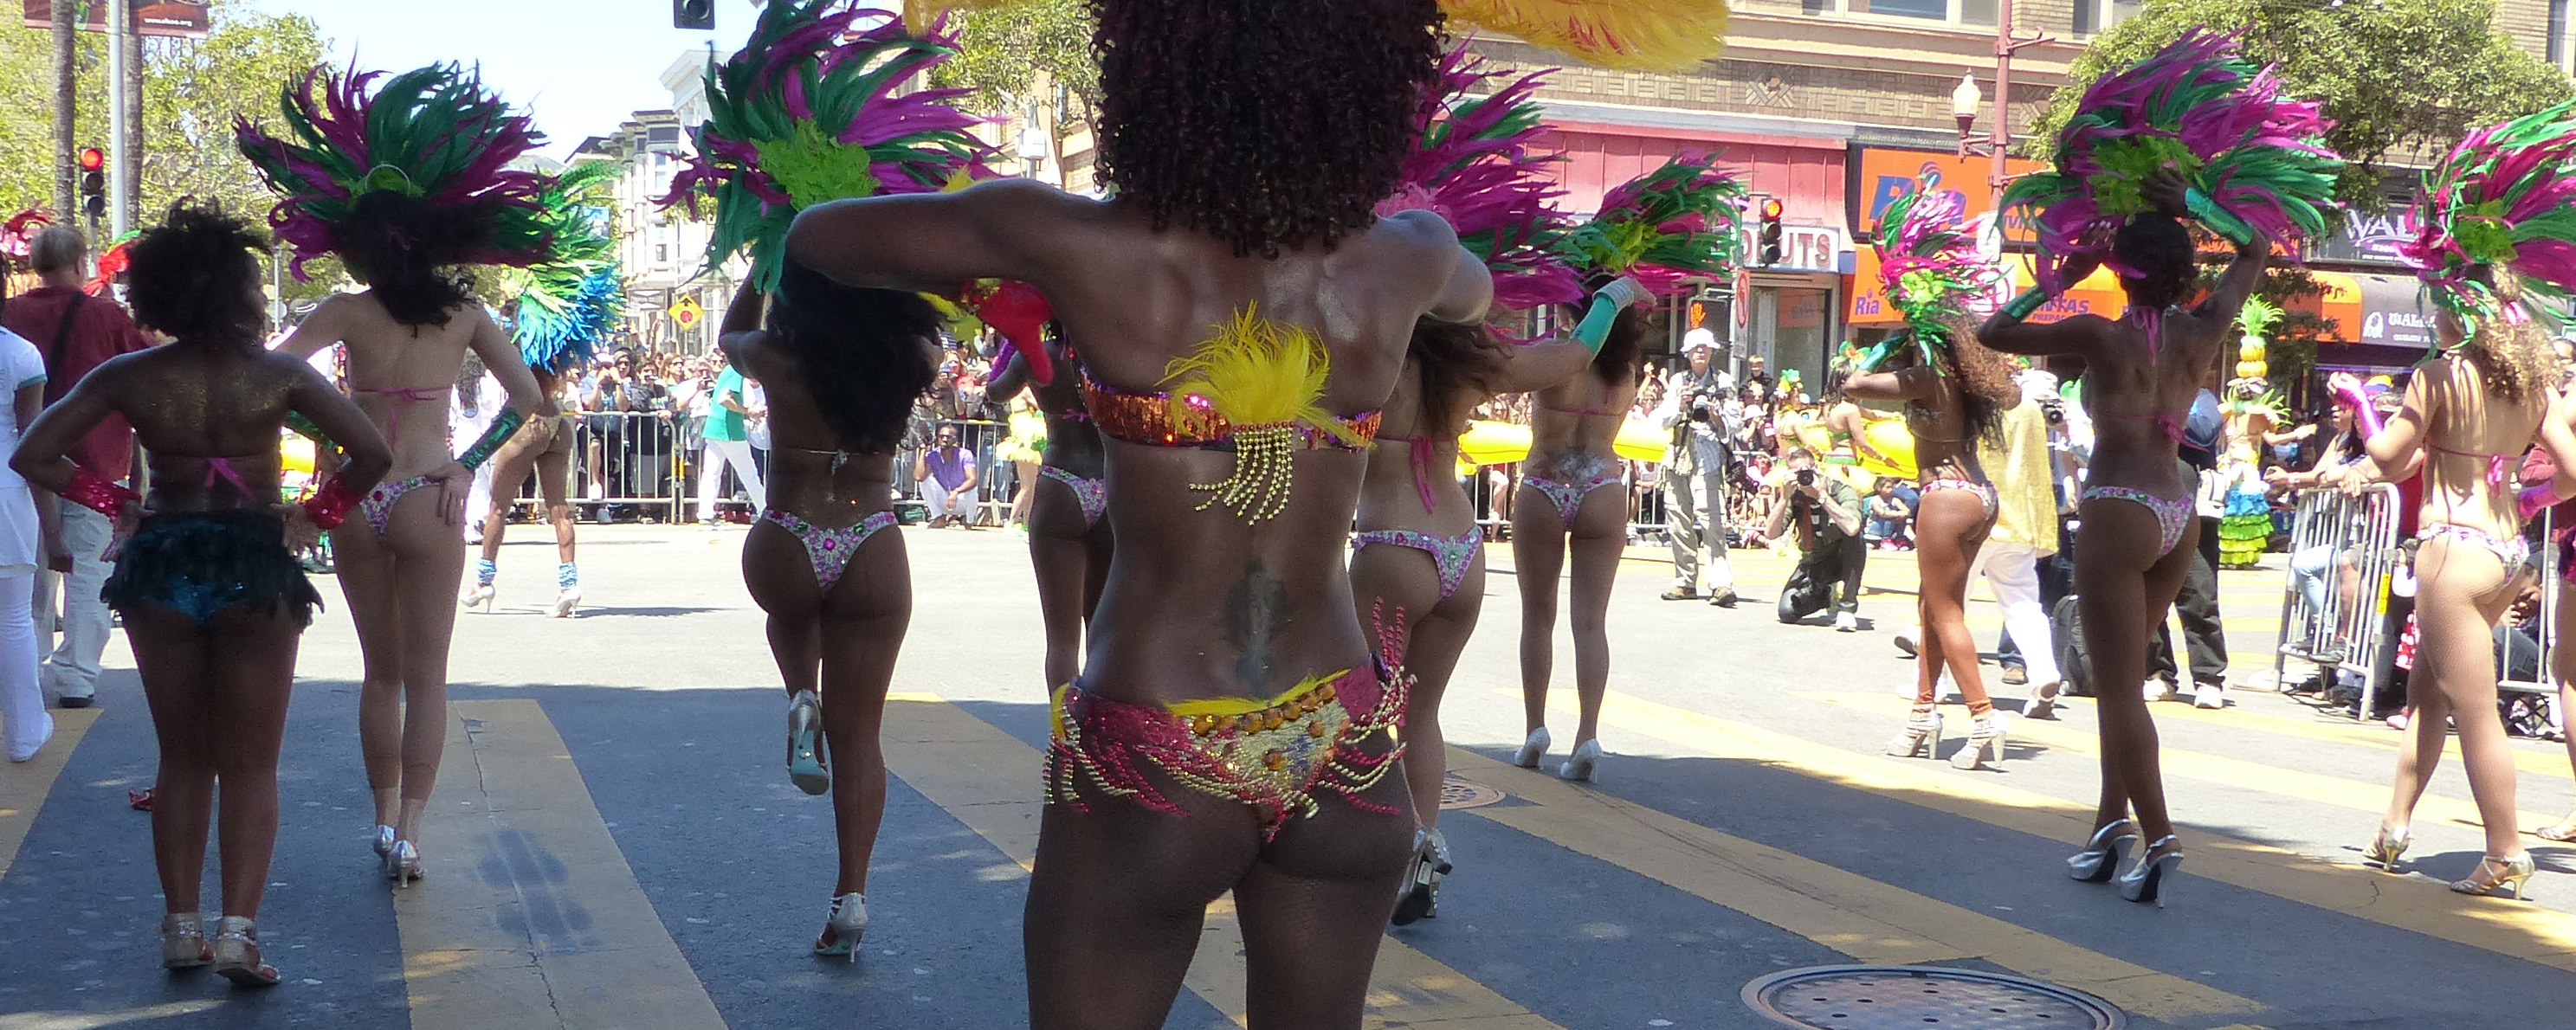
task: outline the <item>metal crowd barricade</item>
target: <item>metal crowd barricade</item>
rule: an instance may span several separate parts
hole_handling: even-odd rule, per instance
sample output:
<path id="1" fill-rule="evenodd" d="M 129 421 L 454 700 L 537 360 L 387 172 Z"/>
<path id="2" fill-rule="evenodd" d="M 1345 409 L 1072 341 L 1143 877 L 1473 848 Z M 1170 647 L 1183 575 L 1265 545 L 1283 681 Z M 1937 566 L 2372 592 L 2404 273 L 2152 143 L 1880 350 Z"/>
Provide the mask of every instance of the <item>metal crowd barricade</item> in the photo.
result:
<path id="1" fill-rule="evenodd" d="M 2502 691 L 2541 694 L 2554 698 L 2556 690 L 2551 673 L 2551 657 L 2557 643 L 2554 638 L 2559 600 L 2560 553 L 2554 542 L 2554 509 L 2544 510 L 2537 520 L 2539 544 L 2533 556 L 2540 571 L 2538 632 L 2528 638 L 2523 638 L 2510 618 L 2504 623 L 2497 650 L 2498 689 Z M 2532 661 L 2533 675 L 2527 679 L 2515 677 L 2514 644 L 2523 639 L 2536 643 Z"/>
<path id="2" fill-rule="evenodd" d="M 2387 618 L 2391 584 L 2400 559 L 2397 523 L 2401 513 L 2395 486 L 2382 484 L 2357 494 L 2317 490 L 2302 499 L 2292 534 L 2286 586 L 2275 658 L 2276 683 L 2291 658 L 2313 662 L 2323 675 L 2354 674 L 2362 680 L 2361 713 L 2369 714 L 2386 664 L 2378 659 L 2396 640 Z"/>
<path id="3" fill-rule="evenodd" d="M 1017 491 L 1030 486 L 1019 482 L 1014 464 L 997 454 L 1008 433 L 1008 426 L 993 421 L 954 419 L 915 424 L 918 430 L 897 455 L 895 484 L 900 504 L 919 506 L 922 502 L 921 486 L 912 476 L 916 458 L 935 443 L 935 433 L 941 428 L 957 429 L 961 448 L 975 455 L 979 519 L 999 526 L 1007 520 L 1008 507 L 1016 501 Z"/>
<path id="4" fill-rule="evenodd" d="M 575 509 L 595 520 L 606 518 L 611 509 L 629 510 L 649 520 L 678 521 L 682 516 L 680 507 L 693 488 L 695 455 L 686 451 L 681 416 L 664 417 L 657 412 L 602 412 L 571 415 L 575 422 L 568 498 Z M 518 505 L 539 506 L 541 498 L 533 475 L 519 484 L 494 483 L 495 491 L 509 491 Z"/>

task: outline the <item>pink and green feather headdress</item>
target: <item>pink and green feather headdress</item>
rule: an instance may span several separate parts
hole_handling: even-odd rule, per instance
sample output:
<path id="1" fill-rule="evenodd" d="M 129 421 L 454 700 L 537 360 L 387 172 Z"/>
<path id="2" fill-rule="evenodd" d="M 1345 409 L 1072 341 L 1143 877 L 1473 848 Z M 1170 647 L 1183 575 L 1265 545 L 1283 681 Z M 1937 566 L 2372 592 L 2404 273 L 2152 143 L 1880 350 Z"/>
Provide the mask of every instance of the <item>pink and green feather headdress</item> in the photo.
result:
<path id="1" fill-rule="evenodd" d="M 357 199 L 373 191 L 396 191 L 425 201 L 432 211 L 477 222 L 467 232 L 443 234 L 463 241 L 453 252 L 431 255 L 433 265 L 495 264 L 524 266 L 543 259 L 548 244 L 541 200 L 542 176 L 508 167 L 543 140 L 525 118 L 482 87 L 479 75 L 452 64 L 436 64 L 395 75 L 369 91 L 384 72 L 334 73 L 320 67 L 281 88 L 281 115 L 293 142 L 268 135 L 245 118 L 236 120 L 236 145 L 282 198 L 270 214 L 272 228 L 296 253 L 294 273 L 302 280 L 305 260 L 349 249 L 343 235 Z"/>
<path id="2" fill-rule="evenodd" d="M 2037 270 L 2042 285 L 2061 290 L 2064 260 L 2079 253 L 2108 257 L 2113 232 L 2132 217 L 2152 209 L 2141 188 L 2150 172 L 2171 166 L 2212 203 L 2193 212 L 2223 237 L 2256 237 L 2295 249 L 2297 240 L 2322 234 L 2342 160 L 2321 139 L 2331 125 L 2314 103 L 2282 99 L 2276 74 L 2240 56 L 2236 36 L 2194 29 L 2150 57 L 2094 82 L 2057 138 L 2055 168 L 2019 179 L 2005 192 L 2005 206 L 2034 208 L 2042 259 Z"/>
<path id="3" fill-rule="evenodd" d="M 1974 241 L 1964 229 L 1965 198 L 1958 192 L 1941 189 L 1938 172 L 1925 172 L 1911 192 L 1889 204 L 1879 221 L 1880 282 L 1888 299 L 1904 317 L 1909 331 L 1877 345 L 1856 363 L 1859 370 L 1871 371 L 1909 340 L 1924 348 L 1949 346 L 1950 320 L 1971 311 L 1981 298 L 1992 298 L 2001 274 L 1994 264 L 1979 257 Z"/>
<path id="4" fill-rule="evenodd" d="M 1436 211 L 1452 225 L 1464 247 L 1484 260 L 1494 277 L 1496 307 L 1510 311 L 1581 300 L 1584 292 L 1575 272 L 1549 250 L 1568 229 L 1550 205 L 1562 192 L 1546 172 L 1554 158 L 1532 153 L 1528 144 L 1545 129 L 1533 94 L 1547 73 L 1543 71 L 1516 78 L 1484 98 L 1467 96 L 1501 74 L 1486 69 L 1483 60 L 1461 46 L 1443 57 L 1439 86 L 1425 97 L 1423 129 L 1404 165 L 1395 194 L 1376 205 L 1379 216 L 1416 209 Z"/>
<path id="5" fill-rule="evenodd" d="M 661 203 L 670 206 L 712 194 L 717 210 L 709 257 L 710 267 L 748 249 L 756 288 L 767 293 L 777 286 L 786 231 L 799 211 L 827 201 L 878 195 L 938 192 L 958 181 L 992 175 L 982 162 L 989 150 L 967 131 L 980 120 L 951 104 L 965 89 L 933 89 L 898 94 L 918 74 L 938 65 L 956 52 L 937 32 L 918 39 L 882 11 L 853 8 L 847 0 L 770 0 L 743 50 L 706 73 L 706 93 L 712 117 L 693 131 L 697 152 Z M 858 28 L 862 19 L 887 19 L 871 28 Z"/>
<path id="6" fill-rule="evenodd" d="M 1716 168 L 1714 154 L 1696 158 L 1676 156 L 1662 167 L 1623 184 L 1605 195 L 1598 214 L 1560 239 L 1554 248 L 1558 256 L 1584 275 L 1621 275 L 1633 277 L 1659 297 L 1678 294 L 1690 277 L 1715 278 L 1729 275 L 1737 260 L 1745 189 L 1740 181 Z"/>
<path id="7" fill-rule="evenodd" d="M 2475 266 L 2488 265 L 2497 273 L 2519 275 L 2528 292 L 2560 299 L 2576 288 L 2576 100 L 2471 133 L 2426 175 L 2417 211 L 2418 237 L 2400 248 L 2435 303 L 2460 315 L 2517 318 L 2523 313 L 2506 305 L 2488 286 L 2468 278 Z"/>

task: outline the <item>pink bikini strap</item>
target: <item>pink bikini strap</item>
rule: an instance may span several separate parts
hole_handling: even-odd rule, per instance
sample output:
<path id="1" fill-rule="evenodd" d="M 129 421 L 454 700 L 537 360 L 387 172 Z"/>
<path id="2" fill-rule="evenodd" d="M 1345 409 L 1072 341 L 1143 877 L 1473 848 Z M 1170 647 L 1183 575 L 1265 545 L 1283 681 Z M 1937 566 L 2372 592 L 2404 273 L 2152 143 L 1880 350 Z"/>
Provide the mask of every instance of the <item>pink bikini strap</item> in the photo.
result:
<path id="1" fill-rule="evenodd" d="M 452 387 L 442 385 L 435 387 L 415 387 L 360 389 L 355 392 L 382 395 L 417 402 L 435 399 Z M 387 440 L 389 447 L 398 443 L 401 407 L 394 407 L 389 414 Z"/>
<path id="2" fill-rule="evenodd" d="M 251 489 L 228 459 L 219 457 L 206 459 L 208 468 L 204 486 L 211 489 L 219 481 L 228 481 L 246 497 L 252 494 Z"/>
<path id="3" fill-rule="evenodd" d="M 1419 495 L 1427 513 L 1436 513 L 1437 500 L 1429 480 L 1429 465 L 1435 453 L 1432 439 L 1427 436 L 1415 436 L 1409 442 L 1409 456 Z"/>

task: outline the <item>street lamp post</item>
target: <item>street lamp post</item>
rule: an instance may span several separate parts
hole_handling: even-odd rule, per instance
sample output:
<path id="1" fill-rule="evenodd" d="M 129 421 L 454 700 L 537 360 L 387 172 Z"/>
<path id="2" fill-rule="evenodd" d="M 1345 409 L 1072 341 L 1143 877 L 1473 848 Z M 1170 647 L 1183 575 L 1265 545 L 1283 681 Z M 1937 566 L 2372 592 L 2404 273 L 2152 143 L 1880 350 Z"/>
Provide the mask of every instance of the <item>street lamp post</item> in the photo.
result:
<path id="1" fill-rule="evenodd" d="M 2001 196 L 2010 177 L 2007 163 L 2011 129 L 2009 118 L 2012 55 L 2024 48 L 2055 41 L 2039 31 L 2023 37 L 2013 31 L 2014 0 L 1998 0 L 1998 27 L 1993 51 L 1996 60 L 1994 110 L 1986 141 L 1972 141 L 1972 127 L 1983 100 L 1972 73 L 1965 74 L 1952 95 L 1952 109 L 1959 128 L 1959 157 L 1987 155 L 1993 160 L 1989 177 L 1990 199 L 2000 225 Z"/>

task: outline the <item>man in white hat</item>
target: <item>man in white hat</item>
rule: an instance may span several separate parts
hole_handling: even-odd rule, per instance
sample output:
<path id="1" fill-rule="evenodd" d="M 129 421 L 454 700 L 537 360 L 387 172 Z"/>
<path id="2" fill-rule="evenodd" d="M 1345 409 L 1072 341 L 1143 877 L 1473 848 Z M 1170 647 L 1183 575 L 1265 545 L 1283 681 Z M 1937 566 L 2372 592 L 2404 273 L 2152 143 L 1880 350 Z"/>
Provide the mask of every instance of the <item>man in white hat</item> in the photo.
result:
<path id="1" fill-rule="evenodd" d="M 1737 599 L 1727 555 L 1728 545 L 1725 483 L 1732 430 L 1724 415 L 1732 378 L 1714 369 L 1716 339 L 1710 330 L 1697 327 L 1683 337 L 1688 368 L 1671 376 L 1664 400 L 1652 417 L 1673 435 L 1660 471 L 1675 575 L 1672 587 L 1660 595 L 1667 600 L 1691 600 L 1706 596 L 1713 605 L 1733 607 Z"/>

